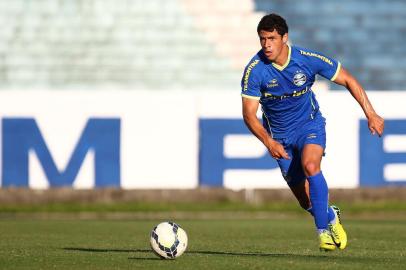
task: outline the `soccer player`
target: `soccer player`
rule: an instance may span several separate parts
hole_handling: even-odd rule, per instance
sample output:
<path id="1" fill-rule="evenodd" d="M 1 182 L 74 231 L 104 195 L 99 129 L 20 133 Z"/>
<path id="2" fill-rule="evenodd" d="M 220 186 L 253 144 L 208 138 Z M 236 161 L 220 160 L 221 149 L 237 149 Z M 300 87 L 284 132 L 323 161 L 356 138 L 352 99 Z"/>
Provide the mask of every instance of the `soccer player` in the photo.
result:
<path id="1" fill-rule="evenodd" d="M 271 156 L 277 160 L 283 176 L 301 206 L 313 216 L 319 237 L 321 250 L 333 250 L 337 247 L 341 249 L 345 248 L 347 244 L 347 236 L 340 219 L 340 211 L 337 207 L 328 205 L 328 186 L 320 167 L 326 144 L 325 119 L 320 111 L 312 86 L 318 74 L 338 84 L 346 87 L 362 108 L 368 120 L 368 126 L 372 134 L 382 135 L 384 127 L 384 120 L 374 110 L 364 90 L 358 81 L 337 61 L 314 51 L 303 48 L 288 45 L 288 27 L 284 18 L 276 14 L 270 14 L 263 17 L 259 23 L 257 28 L 261 49 L 246 66 L 242 80 L 242 96 L 243 118 L 248 128 L 267 148 Z M 260 103 L 261 104 L 263 123 L 261 124 L 256 115 Z"/>

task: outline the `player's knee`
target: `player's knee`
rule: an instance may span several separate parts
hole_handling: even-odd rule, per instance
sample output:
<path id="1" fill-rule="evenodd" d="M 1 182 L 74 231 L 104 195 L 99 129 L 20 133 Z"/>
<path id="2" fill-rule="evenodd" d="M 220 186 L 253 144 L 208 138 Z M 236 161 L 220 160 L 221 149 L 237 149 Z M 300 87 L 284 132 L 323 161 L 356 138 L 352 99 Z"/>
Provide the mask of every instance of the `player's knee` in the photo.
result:
<path id="1" fill-rule="evenodd" d="M 310 176 L 312 176 L 316 174 L 320 171 L 320 165 L 315 162 L 309 161 L 304 164 L 304 171 L 307 177 Z"/>

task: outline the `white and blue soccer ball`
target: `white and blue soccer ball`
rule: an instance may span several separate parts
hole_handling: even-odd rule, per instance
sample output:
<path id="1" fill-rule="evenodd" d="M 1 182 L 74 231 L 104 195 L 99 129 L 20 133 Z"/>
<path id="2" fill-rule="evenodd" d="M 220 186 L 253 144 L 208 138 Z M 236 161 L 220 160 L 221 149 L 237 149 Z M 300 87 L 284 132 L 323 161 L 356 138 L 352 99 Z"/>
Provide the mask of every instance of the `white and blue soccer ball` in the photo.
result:
<path id="1" fill-rule="evenodd" d="M 155 254 L 164 259 L 174 259 L 182 255 L 185 251 L 187 247 L 188 242 L 188 238 L 186 233 L 179 225 L 175 223 L 170 221 L 166 221 L 159 224 L 152 229 L 150 236 L 150 241 L 151 247 Z"/>

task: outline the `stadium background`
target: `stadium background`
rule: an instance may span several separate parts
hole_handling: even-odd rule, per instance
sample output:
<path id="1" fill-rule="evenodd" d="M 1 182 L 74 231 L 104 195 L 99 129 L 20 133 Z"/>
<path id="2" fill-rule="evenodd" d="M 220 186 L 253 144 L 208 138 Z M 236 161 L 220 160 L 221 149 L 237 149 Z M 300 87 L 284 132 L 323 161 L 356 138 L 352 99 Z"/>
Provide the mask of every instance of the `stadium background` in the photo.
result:
<path id="1" fill-rule="evenodd" d="M 236 5 L 231 1 L 192 1 L 184 0 L 158 1 L 19 1 L 1 1 L 0 98 L 2 125 L 1 187 L 28 187 L 40 189 L 52 187 L 72 187 L 76 188 L 111 187 L 150 189 L 192 189 L 201 186 L 230 188 L 234 190 L 258 188 L 286 188 L 275 162 L 268 156 L 264 148 L 247 130 L 241 120 L 239 90 L 243 68 L 259 47 L 256 35 L 257 21 L 268 11 L 276 11 L 285 16 L 290 26 L 290 42 L 319 51 L 340 60 L 365 86 L 376 109 L 386 120 L 386 132 L 382 140 L 369 135 L 361 109 L 347 92 L 324 80 L 319 80 L 314 88 L 327 119 L 328 142 L 327 155 L 323 165 L 330 187 L 351 188 L 362 186 L 406 185 L 406 112 L 403 107 L 406 66 L 402 59 L 404 55 L 406 4 L 402 1 L 304 1 L 281 1 L 245 0 Z"/>
<path id="2" fill-rule="evenodd" d="M 198 1 L 186 0 L 0 0 L 0 234 L 0 269 L 117 269 L 121 268 L 164 269 L 242 269 L 372 269 L 404 269 L 406 192 L 406 75 L 406 2 L 402 0 L 343 0 L 339 1 L 249 0 Z M 269 12 L 279 13 L 287 19 L 291 44 L 314 49 L 339 60 L 363 83 L 376 110 L 386 119 L 385 134 L 381 139 L 370 135 L 362 111 L 347 91 L 322 79 L 316 82 L 314 89 L 327 121 L 327 154 L 322 163 L 330 189 L 330 200 L 342 207 L 344 220 L 351 241 L 347 251 L 326 256 L 318 254 L 311 217 L 300 208 L 284 182 L 276 165 L 259 142 L 246 129 L 241 118 L 240 82 L 245 64 L 259 49 L 256 27 L 260 17 Z M 190 245 L 187 255 L 169 264 L 155 259 L 148 246 L 148 232 L 157 222 L 169 219 L 179 222 L 190 235 Z"/>

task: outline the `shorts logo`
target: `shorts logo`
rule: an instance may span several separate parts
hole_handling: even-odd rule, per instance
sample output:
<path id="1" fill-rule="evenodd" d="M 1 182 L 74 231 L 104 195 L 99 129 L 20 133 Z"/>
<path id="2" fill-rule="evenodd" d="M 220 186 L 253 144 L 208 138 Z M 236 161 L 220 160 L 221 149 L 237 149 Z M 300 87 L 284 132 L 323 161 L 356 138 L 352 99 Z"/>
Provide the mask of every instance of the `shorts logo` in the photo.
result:
<path id="1" fill-rule="evenodd" d="M 299 71 L 294 75 L 293 82 L 296 86 L 301 86 L 306 83 L 307 78 L 305 74 L 300 71 Z"/>
<path id="2" fill-rule="evenodd" d="M 309 139 L 313 139 L 317 137 L 317 135 L 315 134 L 310 134 L 306 137 Z"/>

